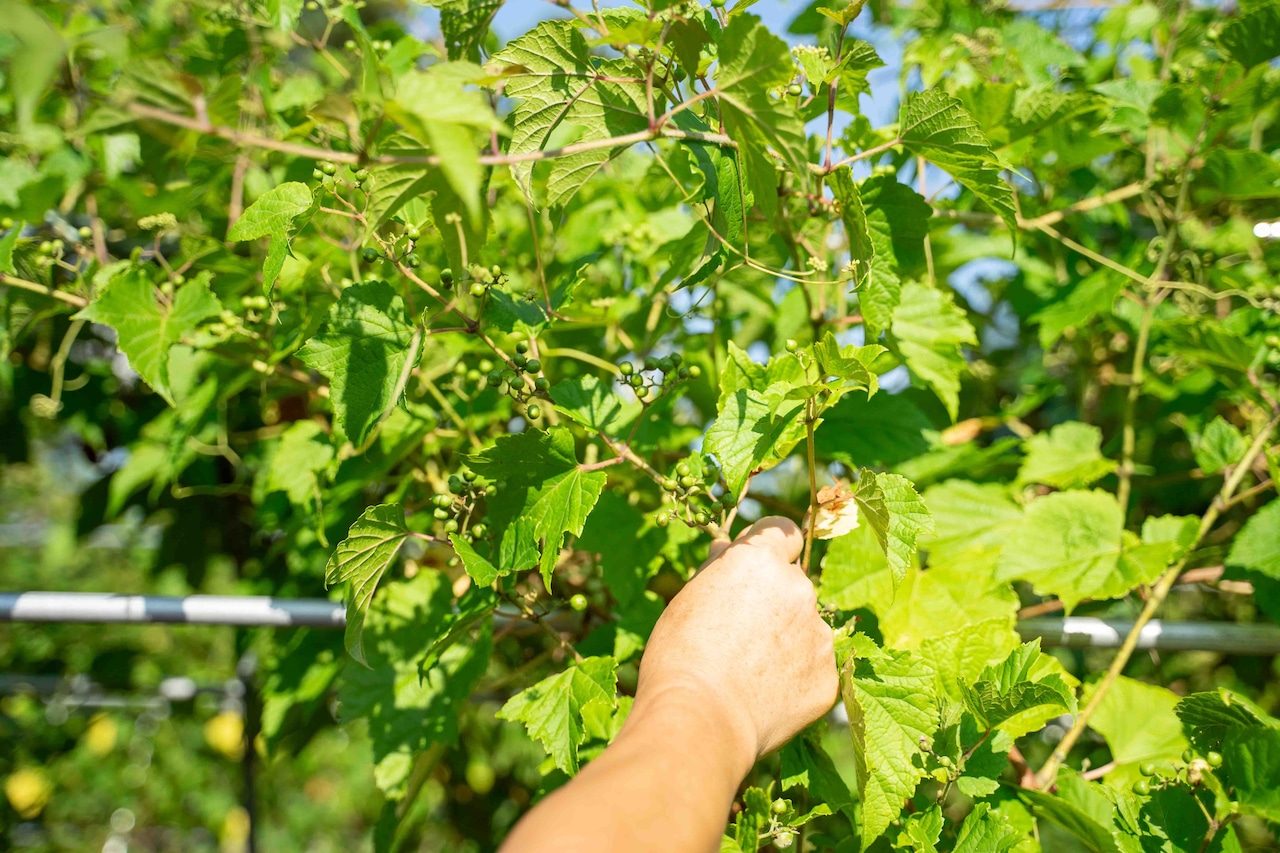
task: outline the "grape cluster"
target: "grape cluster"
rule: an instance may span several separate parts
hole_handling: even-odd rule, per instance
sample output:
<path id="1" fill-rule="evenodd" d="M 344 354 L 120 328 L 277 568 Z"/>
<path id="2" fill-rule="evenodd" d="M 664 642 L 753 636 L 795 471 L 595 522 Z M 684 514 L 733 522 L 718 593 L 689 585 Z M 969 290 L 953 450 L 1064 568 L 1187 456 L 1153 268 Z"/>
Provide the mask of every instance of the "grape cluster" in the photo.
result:
<path id="1" fill-rule="evenodd" d="M 674 505 L 672 509 L 658 513 L 655 519 L 659 527 L 665 527 L 673 520 L 680 520 L 690 526 L 704 526 L 710 523 L 714 517 L 734 505 L 728 495 L 716 497 L 712 490 L 719 477 L 716 469 L 709 459 L 702 459 L 700 465 L 693 464 L 688 460 L 680 460 L 673 469 L 673 476 L 662 477 L 661 486 Z"/>
<path id="2" fill-rule="evenodd" d="M 682 365 L 682 356 L 677 351 L 660 358 L 652 356 L 646 357 L 639 372 L 631 361 L 622 361 L 618 366 L 622 382 L 630 386 L 637 397 L 643 404 L 651 397 L 655 398 L 678 383 L 701 377 L 701 368 L 697 365 Z"/>
<path id="3" fill-rule="evenodd" d="M 433 516 L 441 525 L 446 534 L 459 533 L 468 543 L 483 538 L 488 534 L 487 517 L 481 516 L 472 521 L 479 511 L 481 499 L 493 498 L 504 484 L 501 480 L 490 484 L 479 484 L 477 475 L 468 469 L 459 474 L 451 475 L 448 479 L 448 491 L 433 495 L 430 502 L 433 507 Z"/>

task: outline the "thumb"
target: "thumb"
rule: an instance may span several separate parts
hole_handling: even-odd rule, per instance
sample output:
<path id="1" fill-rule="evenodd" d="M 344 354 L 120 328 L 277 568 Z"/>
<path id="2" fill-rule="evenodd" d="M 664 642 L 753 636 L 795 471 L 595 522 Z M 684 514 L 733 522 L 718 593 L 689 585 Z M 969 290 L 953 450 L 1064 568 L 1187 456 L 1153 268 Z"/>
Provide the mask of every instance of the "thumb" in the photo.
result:
<path id="1" fill-rule="evenodd" d="M 769 516 L 759 520 L 741 534 L 733 543 L 734 548 L 749 546 L 765 550 L 784 564 L 794 563 L 801 555 L 804 545 L 803 535 L 799 526 L 789 519 L 779 516 Z"/>

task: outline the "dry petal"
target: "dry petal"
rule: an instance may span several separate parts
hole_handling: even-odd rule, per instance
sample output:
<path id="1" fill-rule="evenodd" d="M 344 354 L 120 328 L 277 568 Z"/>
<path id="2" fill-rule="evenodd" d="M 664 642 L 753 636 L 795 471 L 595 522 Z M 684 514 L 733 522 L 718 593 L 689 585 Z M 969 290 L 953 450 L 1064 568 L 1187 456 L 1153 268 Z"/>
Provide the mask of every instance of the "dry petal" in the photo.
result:
<path id="1" fill-rule="evenodd" d="M 823 487 L 817 494 L 818 504 L 813 522 L 813 535 L 820 539 L 832 539 L 850 532 L 859 526 L 858 509 L 852 492 L 847 483 L 838 482 L 833 486 Z"/>

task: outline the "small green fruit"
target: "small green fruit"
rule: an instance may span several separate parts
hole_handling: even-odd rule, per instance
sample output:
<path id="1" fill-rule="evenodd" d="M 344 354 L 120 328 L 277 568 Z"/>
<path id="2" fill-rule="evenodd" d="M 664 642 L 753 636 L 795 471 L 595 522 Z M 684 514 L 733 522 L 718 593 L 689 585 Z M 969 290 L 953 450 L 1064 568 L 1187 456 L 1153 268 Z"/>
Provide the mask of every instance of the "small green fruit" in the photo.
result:
<path id="1" fill-rule="evenodd" d="M 444 508 L 438 507 L 433 512 L 434 517 L 439 520 L 445 520 L 449 518 L 450 514 L 448 510 Z"/>
<path id="2" fill-rule="evenodd" d="M 411 225 L 405 225 L 405 236 L 410 240 L 417 241 L 421 235 L 420 230 L 417 226 Z"/>
<path id="3" fill-rule="evenodd" d="M 442 283 L 448 285 L 453 282 L 453 274 L 450 268 L 443 268 L 440 273 L 440 279 Z"/>
<path id="4" fill-rule="evenodd" d="M 709 523 L 710 519 L 706 512 L 699 511 L 695 513 L 694 518 L 695 523 L 699 525 L 705 525 Z"/>
<path id="5" fill-rule="evenodd" d="M 726 0 L 710 0 L 711 6 L 715 8 L 724 8 L 726 4 Z"/>
<path id="6" fill-rule="evenodd" d="M 541 364 L 539 360 L 535 358 L 528 360 L 525 366 L 530 373 L 541 373 Z"/>
<path id="7" fill-rule="evenodd" d="M 702 370 L 700 366 L 695 364 L 696 365 L 690 365 L 688 369 L 690 378 L 695 379 L 699 378 L 702 374 Z"/>
<path id="8" fill-rule="evenodd" d="M 642 400 L 646 398 L 650 393 L 650 389 L 646 387 L 637 387 L 634 392 L 637 398 Z"/>
<path id="9" fill-rule="evenodd" d="M 526 412 L 529 419 L 534 420 L 539 419 L 541 414 L 540 407 L 536 404 L 532 404 L 527 407 Z"/>
<path id="10" fill-rule="evenodd" d="M 680 486 L 687 489 L 692 487 L 697 484 L 697 480 L 693 477 L 689 475 L 679 476 L 678 482 Z"/>
<path id="11" fill-rule="evenodd" d="M 454 519 L 449 519 L 445 522 L 444 527 L 445 531 L 449 533 L 457 532 L 458 528 L 458 522 Z"/>
<path id="12" fill-rule="evenodd" d="M 549 391 L 550 385 L 549 380 L 542 376 L 538 376 L 535 380 L 534 384 L 535 390 L 541 393 L 545 393 Z"/>
<path id="13" fill-rule="evenodd" d="M 675 479 L 668 477 L 662 479 L 661 484 L 662 488 L 667 491 L 674 491 L 677 487 L 677 483 Z"/>
<path id="14" fill-rule="evenodd" d="M 793 339 L 787 339 L 784 345 L 787 352 L 794 352 L 800 347 L 797 341 Z"/>
<path id="15" fill-rule="evenodd" d="M 789 807 L 789 806 L 786 800 L 782 798 L 777 798 L 772 802 L 771 807 L 773 813 L 778 816 L 785 814 Z"/>
<path id="16" fill-rule="evenodd" d="M 1146 762 L 1140 765 L 1139 770 L 1141 775 L 1149 777 L 1155 775 L 1156 769 L 1154 763 Z"/>
<path id="17" fill-rule="evenodd" d="M 631 376 L 634 372 L 634 365 L 629 361 L 624 361 L 619 364 L 619 371 L 622 376 Z"/>
<path id="18" fill-rule="evenodd" d="M 673 352 L 667 357 L 673 365 L 678 367 L 682 362 L 682 357 L 679 352 Z"/>
<path id="19" fill-rule="evenodd" d="M 362 168 L 354 173 L 355 180 L 361 183 L 367 182 L 371 177 L 369 170 Z"/>
<path id="20" fill-rule="evenodd" d="M 1133 792 L 1138 795 L 1144 797 L 1150 795 L 1150 783 L 1145 779 L 1139 779 L 1133 783 L 1132 788 Z"/>
<path id="21" fill-rule="evenodd" d="M 578 593 L 571 597 L 569 602 L 572 609 L 579 612 L 585 611 L 588 606 L 588 601 L 585 595 Z"/>
<path id="22" fill-rule="evenodd" d="M 468 483 L 473 483 L 478 479 L 478 475 L 473 471 L 468 470 L 463 472 L 462 476 L 464 480 Z"/>
<path id="23" fill-rule="evenodd" d="M 528 342 L 524 341 L 519 341 L 515 346 L 515 351 L 522 355 L 526 355 L 530 350 L 530 346 Z"/>
<path id="24" fill-rule="evenodd" d="M 472 284 L 469 290 L 471 296 L 477 298 L 483 297 L 487 291 L 487 287 L 481 283 L 477 282 Z"/>
<path id="25" fill-rule="evenodd" d="M 803 91 L 801 84 L 797 83 L 793 83 L 788 86 L 787 90 L 788 96 L 797 97 L 801 95 Z"/>
<path id="26" fill-rule="evenodd" d="M 320 171 L 326 175 L 334 175 L 337 170 L 336 164 L 329 162 L 322 162 L 320 165 Z"/>
<path id="27" fill-rule="evenodd" d="M 404 258 L 405 266 L 412 269 L 420 266 L 421 261 L 416 255 L 410 254 Z"/>
<path id="28" fill-rule="evenodd" d="M 378 260 L 381 256 L 377 249 L 370 247 L 368 247 L 362 250 L 362 258 L 367 263 L 372 263 Z"/>
<path id="29" fill-rule="evenodd" d="M 1215 751 L 1210 751 L 1205 756 L 1206 760 L 1210 767 L 1217 768 L 1221 766 L 1223 762 L 1223 756 L 1219 753 Z"/>
<path id="30" fill-rule="evenodd" d="M 487 527 L 481 523 L 480 524 L 476 524 L 471 527 L 471 532 L 475 537 L 480 538 L 484 537 L 487 532 Z"/>
<path id="31" fill-rule="evenodd" d="M 629 378 L 629 382 L 633 387 L 638 388 L 643 386 L 645 381 L 643 376 L 639 374 L 632 374 Z"/>
<path id="32" fill-rule="evenodd" d="M 650 371 L 658 369 L 659 362 L 657 358 L 652 356 L 650 356 L 645 358 L 644 363 L 644 369 Z"/>

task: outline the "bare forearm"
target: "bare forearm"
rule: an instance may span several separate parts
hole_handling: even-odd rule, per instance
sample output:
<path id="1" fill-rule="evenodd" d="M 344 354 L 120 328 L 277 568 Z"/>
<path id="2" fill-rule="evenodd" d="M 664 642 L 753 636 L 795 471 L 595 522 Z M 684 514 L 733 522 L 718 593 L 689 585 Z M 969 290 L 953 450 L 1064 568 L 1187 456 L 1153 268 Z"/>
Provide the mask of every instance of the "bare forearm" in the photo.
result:
<path id="1" fill-rule="evenodd" d="M 737 788 L 753 759 L 735 722 L 691 696 L 664 696 L 651 703 L 638 703 L 622 733 L 607 750 L 564 787 L 546 798 L 518 825 L 502 849 L 524 852 L 593 850 L 634 851 L 668 850 L 677 853 L 705 853 L 716 850 Z"/>

